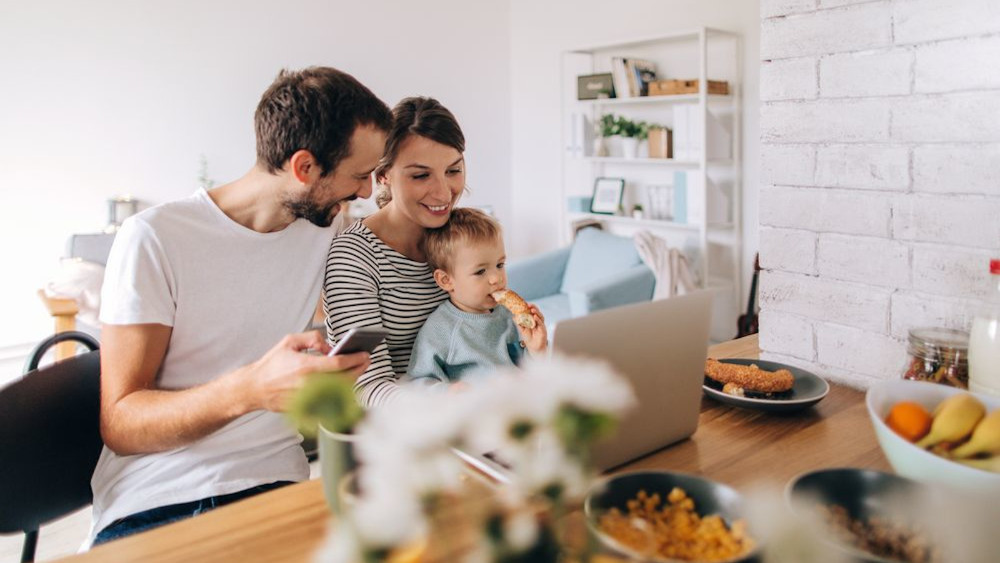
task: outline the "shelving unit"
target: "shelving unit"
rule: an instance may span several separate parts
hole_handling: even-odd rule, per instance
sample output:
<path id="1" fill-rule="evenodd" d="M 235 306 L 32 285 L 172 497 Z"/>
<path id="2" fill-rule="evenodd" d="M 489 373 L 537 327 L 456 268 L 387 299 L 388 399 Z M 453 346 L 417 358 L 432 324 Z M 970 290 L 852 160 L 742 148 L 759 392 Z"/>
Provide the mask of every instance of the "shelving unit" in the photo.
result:
<path id="1" fill-rule="evenodd" d="M 633 38 L 566 51 L 562 58 L 564 148 L 560 191 L 564 203 L 560 218 L 566 244 L 572 236 L 572 224 L 581 219 L 599 220 L 607 231 L 627 235 L 646 229 L 686 252 L 703 287 L 717 288 L 728 297 L 723 307 L 716 306 L 716 324 L 734 324 L 743 295 L 741 266 L 742 241 L 741 126 L 742 45 L 738 33 L 702 27 L 645 38 Z M 594 125 L 603 114 L 610 113 L 674 128 L 674 108 L 685 103 L 693 108 L 695 143 L 701 152 L 681 158 L 627 158 L 620 156 L 593 156 Z M 674 95 L 577 100 L 577 76 L 611 71 L 612 57 L 638 58 L 655 63 L 657 79 L 698 79 L 701 88 L 698 93 Z M 640 202 L 648 213 L 648 186 L 674 184 L 675 173 L 687 173 L 686 222 L 630 217 L 632 206 Z M 592 197 L 594 180 L 599 177 L 625 178 L 624 214 L 614 216 L 574 212 L 567 206 L 571 197 Z M 729 95 L 707 94 L 705 86 L 709 79 L 729 82 Z M 725 202 L 725 220 L 706 220 L 722 207 L 719 201 Z M 720 147 L 720 141 L 726 153 L 720 159 L 709 153 L 709 146 Z M 722 130 L 726 134 L 713 136 L 712 130 Z M 709 201 L 711 193 L 723 195 Z"/>

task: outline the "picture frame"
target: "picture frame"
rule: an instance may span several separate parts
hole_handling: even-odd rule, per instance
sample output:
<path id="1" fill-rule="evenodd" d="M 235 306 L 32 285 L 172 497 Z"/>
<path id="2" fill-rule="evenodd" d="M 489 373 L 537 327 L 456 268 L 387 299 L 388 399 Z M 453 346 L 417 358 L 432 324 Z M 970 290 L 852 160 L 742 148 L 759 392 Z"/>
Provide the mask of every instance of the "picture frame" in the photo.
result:
<path id="1" fill-rule="evenodd" d="M 621 204 L 625 182 L 625 178 L 601 177 L 595 178 L 593 196 L 591 200 L 590 212 L 596 214 L 612 215 L 616 214 Z"/>
<path id="2" fill-rule="evenodd" d="M 616 97 L 611 73 L 606 73 L 578 76 L 577 79 L 577 100 L 583 100 L 607 99 Z"/>

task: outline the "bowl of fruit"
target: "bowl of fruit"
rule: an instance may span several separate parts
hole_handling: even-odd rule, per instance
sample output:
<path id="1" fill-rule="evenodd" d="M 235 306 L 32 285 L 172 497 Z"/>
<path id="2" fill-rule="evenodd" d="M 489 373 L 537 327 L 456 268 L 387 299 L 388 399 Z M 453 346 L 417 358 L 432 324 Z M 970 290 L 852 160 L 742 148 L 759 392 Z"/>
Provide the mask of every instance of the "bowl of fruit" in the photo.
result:
<path id="1" fill-rule="evenodd" d="M 1000 493 L 1000 398 L 973 393 L 956 388 L 932 383 L 904 380 L 890 380 L 873 385 L 867 392 L 866 405 L 879 443 L 890 464 L 897 474 L 921 481 L 941 483 L 981 494 Z"/>

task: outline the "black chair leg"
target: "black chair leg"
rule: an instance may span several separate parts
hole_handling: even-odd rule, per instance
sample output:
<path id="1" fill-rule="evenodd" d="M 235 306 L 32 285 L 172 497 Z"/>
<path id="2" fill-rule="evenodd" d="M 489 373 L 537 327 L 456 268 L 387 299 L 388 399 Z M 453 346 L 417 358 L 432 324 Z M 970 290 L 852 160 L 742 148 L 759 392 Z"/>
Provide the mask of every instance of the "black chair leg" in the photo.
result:
<path id="1" fill-rule="evenodd" d="M 35 554 L 38 538 L 38 530 L 33 530 L 31 531 L 26 531 L 22 551 L 21 563 L 29 563 L 34 561 Z"/>

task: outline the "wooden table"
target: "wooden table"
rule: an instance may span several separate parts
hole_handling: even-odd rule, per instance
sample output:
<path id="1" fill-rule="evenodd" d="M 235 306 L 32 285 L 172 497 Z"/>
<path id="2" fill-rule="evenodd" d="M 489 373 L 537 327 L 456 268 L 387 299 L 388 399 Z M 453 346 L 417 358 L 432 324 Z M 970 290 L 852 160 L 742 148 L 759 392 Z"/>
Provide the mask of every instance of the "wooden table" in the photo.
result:
<path id="1" fill-rule="evenodd" d="M 725 406 L 707 397 L 703 399 L 698 430 L 693 437 L 629 464 L 621 470 L 664 469 L 701 474 L 743 490 L 760 481 L 782 486 L 800 472 L 827 467 L 846 466 L 890 470 L 877 443 L 866 412 L 862 392 L 833 384 L 829 395 L 813 408 L 791 414 L 770 414 Z M 314 480 L 266 493 L 206 514 L 108 544 L 65 560 L 76 563 L 101 562 L 279 561 L 284 562 L 310 561 L 328 526 L 329 516 L 319 480 Z M 710 357 L 758 357 L 757 336 L 753 336 L 711 347 Z"/>

